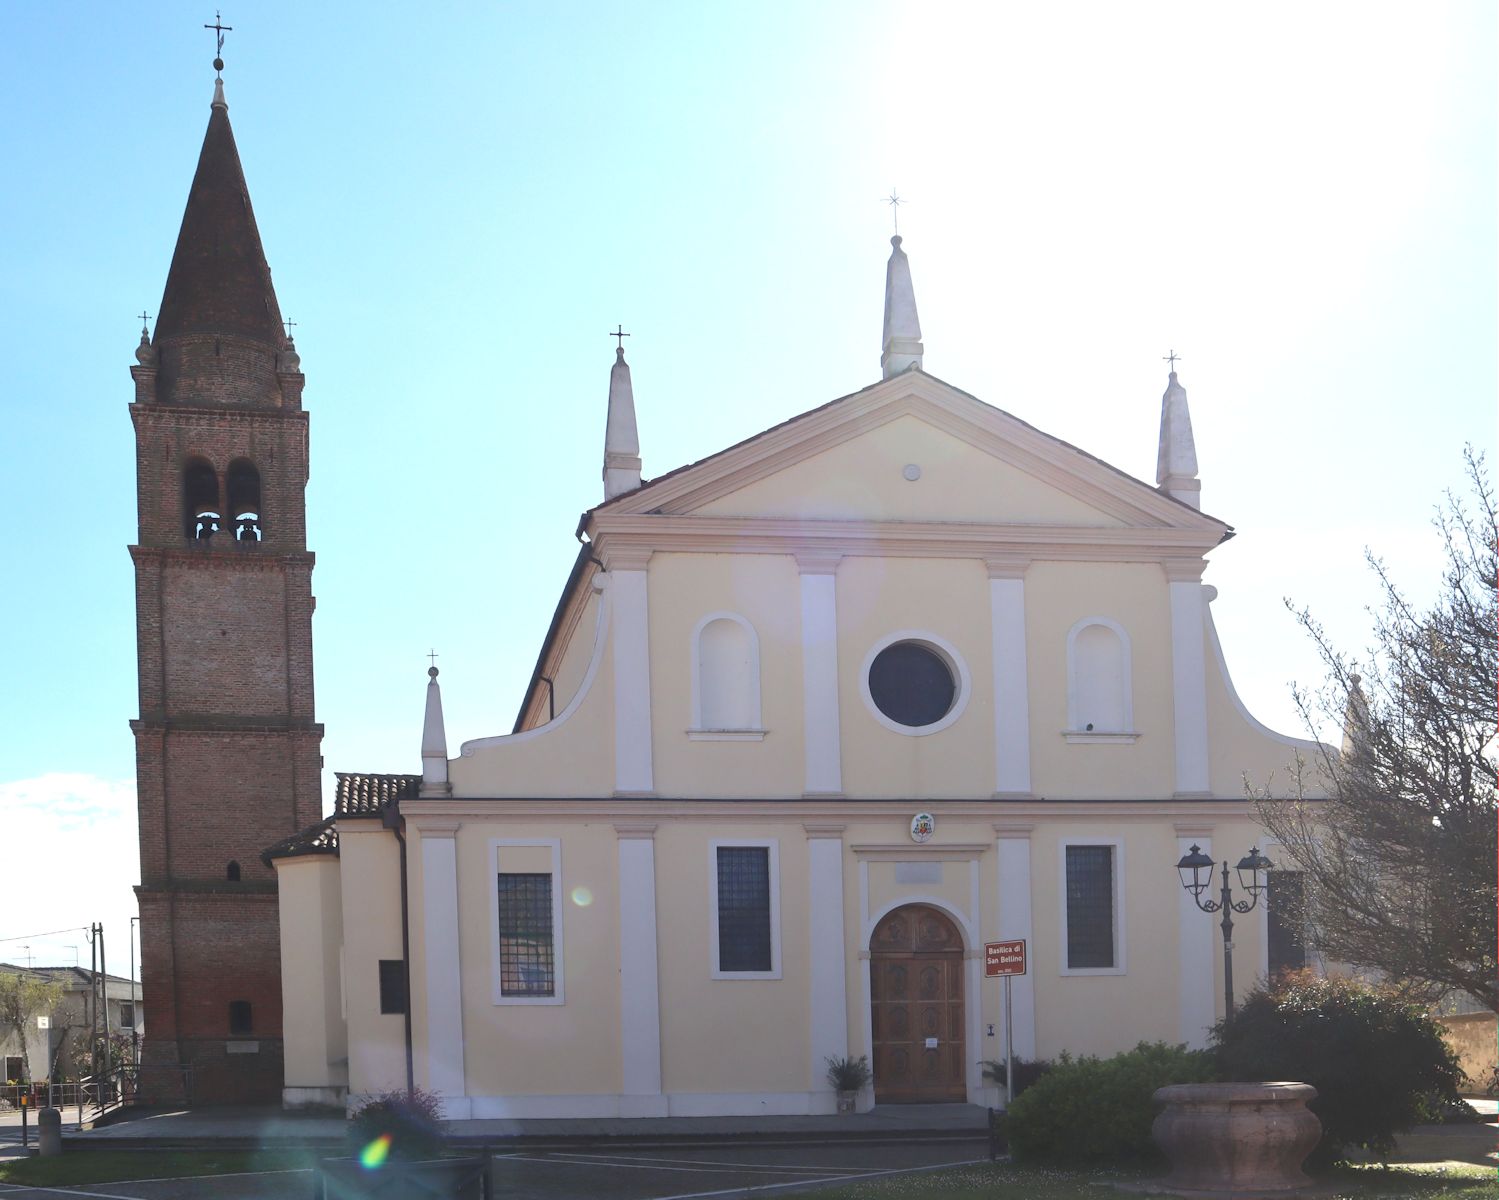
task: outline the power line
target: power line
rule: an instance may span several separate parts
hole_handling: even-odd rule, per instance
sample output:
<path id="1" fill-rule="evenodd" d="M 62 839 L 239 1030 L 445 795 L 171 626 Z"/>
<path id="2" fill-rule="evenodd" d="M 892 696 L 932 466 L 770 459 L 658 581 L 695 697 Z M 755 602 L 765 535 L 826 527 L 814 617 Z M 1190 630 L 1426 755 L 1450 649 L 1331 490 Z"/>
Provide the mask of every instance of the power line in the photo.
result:
<path id="1" fill-rule="evenodd" d="M 89 932 L 85 927 L 72 927 L 64 929 L 21 935 L 11 937 L 0 937 L 0 943 L 19 941 L 25 941 L 32 938 L 39 938 L 68 933 Z"/>

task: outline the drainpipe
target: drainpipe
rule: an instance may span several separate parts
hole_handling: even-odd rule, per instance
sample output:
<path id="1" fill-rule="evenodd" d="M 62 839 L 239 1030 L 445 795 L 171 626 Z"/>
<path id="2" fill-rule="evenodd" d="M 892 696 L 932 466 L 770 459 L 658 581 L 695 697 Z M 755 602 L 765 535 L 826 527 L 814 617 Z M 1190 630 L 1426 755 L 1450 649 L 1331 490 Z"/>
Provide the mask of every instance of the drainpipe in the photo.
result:
<path id="1" fill-rule="evenodd" d="M 411 1009 L 412 988 L 411 984 L 407 856 L 407 843 L 402 829 L 404 822 L 400 814 L 398 799 L 387 809 L 383 819 L 386 826 L 392 830 L 399 844 L 401 922 L 403 971 L 406 995 L 403 1015 L 407 1095 L 409 1100 L 415 1090 L 413 1036 Z"/>

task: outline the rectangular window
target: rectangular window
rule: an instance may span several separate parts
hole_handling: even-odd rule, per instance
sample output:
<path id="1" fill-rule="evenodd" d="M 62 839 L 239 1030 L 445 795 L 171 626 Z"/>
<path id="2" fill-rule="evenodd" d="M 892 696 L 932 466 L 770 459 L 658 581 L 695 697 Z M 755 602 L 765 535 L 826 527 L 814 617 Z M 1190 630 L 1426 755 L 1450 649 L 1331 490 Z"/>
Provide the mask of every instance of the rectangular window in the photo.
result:
<path id="1" fill-rule="evenodd" d="M 719 841 L 712 844 L 713 974 L 717 976 L 779 978 L 778 895 L 778 863 L 774 842 Z"/>
<path id="2" fill-rule="evenodd" d="M 1111 970 L 1116 968 L 1115 845 L 1066 845 L 1065 851 L 1066 965 L 1069 970 Z"/>
<path id="3" fill-rule="evenodd" d="M 500 976 L 500 992 L 503 997 L 553 997 L 555 993 L 555 964 L 554 960 L 552 875 L 548 873 L 499 873 L 498 878 L 498 913 Z"/>
<path id="4" fill-rule="evenodd" d="M 407 996 L 405 966 L 403 960 L 378 960 L 378 967 L 380 1014 L 404 1014 L 407 1010 Z"/>
<path id="5" fill-rule="evenodd" d="M 0 1083 L 18 1083 L 23 1081 L 23 1058 L 19 1056 L 6 1056 L 4 1060 L 4 1078 Z"/>
<path id="6" fill-rule="evenodd" d="M 252 1009 L 251 1002 L 244 1000 L 229 1001 L 228 1010 L 228 1016 L 229 1034 L 234 1035 L 246 1035 L 253 1032 Z"/>
<path id="7" fill-rule="evenodd" d="M 1267 874 L 1267 957 L 1268 973 L 1271 978 L 1283 971 L 1304 969 L 1307 963 L 1304 935 L 1304 876 L 1298 871 L 1271 870 Z"/>
<path id="8" fill-rule="evenodd" d="M 120 1002 L 119 1006 L 118 1027 L 122 1029 L 133 1029 L 135 1025 L 135 1008 L 133 1002 Z"/>

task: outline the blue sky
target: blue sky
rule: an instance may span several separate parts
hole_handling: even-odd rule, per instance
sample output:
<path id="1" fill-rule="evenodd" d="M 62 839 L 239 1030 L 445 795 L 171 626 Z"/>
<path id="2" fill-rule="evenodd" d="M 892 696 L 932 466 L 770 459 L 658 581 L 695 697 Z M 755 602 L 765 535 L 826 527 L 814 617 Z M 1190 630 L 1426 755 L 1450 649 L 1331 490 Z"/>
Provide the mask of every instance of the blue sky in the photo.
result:
<path id="1" fill-rule="evenodd" d="M 1371 546 L 1417 597 L 1430 591 L 1439 556 L 1427 522 L 1444 489 L 1459 484 L 1462 443 L 1494 444 L 1496 10 L 1491 4 L 1047 4 L 873 2 L 455 4 L 246 4 L 224 11 L 229 107 L 283 313 L 295 321 L 313 427 L 308 522 L 315 569 L 317 703 L 329 769 L 417 770 L 427 647 L 439 650 L 451 743 L 508 729 L 572 556 L 577 513 L 596 501 L 614 323 L 628 329 L 646 476 L 661 473 L 876 379 L 890 189 L 898 187 L 931 372 L 1150 481 L 1168 349 L 1191 398 L 1206 510 L 1235 524 L 1239 536 L 1212 555 L 1215 613 L 1240 693 L 1265 722 L 1295 731 L 1287 684 L 1321 675 L 1281 596 L 1309 605 L 1345 647 L 1363 646 L 1373 586 L 1361 555 Z M 1 594 L 8 686 L 0 694 L 0 824 L 15 895 L 34 895 L 59 869 L 87 886 L 0 909 L 0 939 L 103 918 L 123 951 L 135 864 L 132 799 L 134 478 L 128 371 L 143 306 L 154 316 L 209 111 L 212 8 L 178 3 L 71 5 L 11 0 L 0 50 L 0 154 L 11 185 L 0 191 L 10 454 L 0 482 L 0 538 L 14 574 Z M 33 949 L 70 962 L 67 937 Z"/>

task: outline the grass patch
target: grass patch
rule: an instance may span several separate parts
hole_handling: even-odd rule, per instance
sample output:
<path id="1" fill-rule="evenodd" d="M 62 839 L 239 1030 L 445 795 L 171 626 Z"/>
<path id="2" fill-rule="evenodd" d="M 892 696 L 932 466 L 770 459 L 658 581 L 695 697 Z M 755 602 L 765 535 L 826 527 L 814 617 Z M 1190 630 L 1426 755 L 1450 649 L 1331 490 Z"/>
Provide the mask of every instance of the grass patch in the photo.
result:
<path id="1" fill-rule="evenodd" d="M 330 1152 L 307 1150 L 82 1150 L 70 1147 L 61 1156 L 0 1161 L 0 1183 L 39 1186 L 125 1182 L 140 1179 L 177 1178 L 245 1172 L 294 1170 L 311 1167 Z"/>
<path id="2" fill-rule="evenodd" d="M 1136 1194 L 1114 1190 L 1112 1183 L 1164 1174 L 1163 1168 L 1152 1172 L 1094 1170 L 1080 1171 L 1001 1164 L 983 1164 L 929 1172 L 891 1176 L 809 1193 L 819 1200 L 1129 1200 Z M 1348 1166 L 1316 1180 L 1336 1190 L 1319 1195 L 1318 1200 L 1400 1200 L 1494 1200 L 1495 1170 L 1477 1166 L 1426 1164 L 1385 1168 Z"/>

